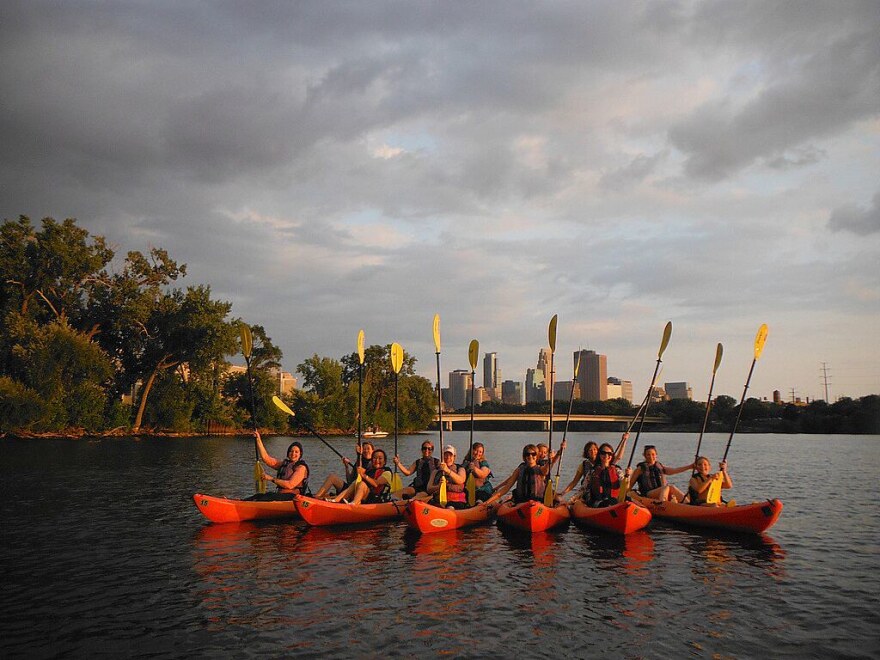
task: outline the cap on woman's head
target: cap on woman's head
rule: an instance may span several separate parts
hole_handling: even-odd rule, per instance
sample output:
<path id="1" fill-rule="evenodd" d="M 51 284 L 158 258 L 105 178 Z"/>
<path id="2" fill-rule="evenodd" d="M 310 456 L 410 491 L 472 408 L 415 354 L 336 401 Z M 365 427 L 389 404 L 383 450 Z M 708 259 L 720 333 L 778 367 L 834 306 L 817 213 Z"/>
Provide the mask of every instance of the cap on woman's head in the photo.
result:
<path id="1" fill-rule="evenodd" d="M 457 454 L 456 450 L 454 446 L 450 444 L 447 444 L 444 448 L 444 453 L 451 453 L 451 454 L 455 455 Z"/>

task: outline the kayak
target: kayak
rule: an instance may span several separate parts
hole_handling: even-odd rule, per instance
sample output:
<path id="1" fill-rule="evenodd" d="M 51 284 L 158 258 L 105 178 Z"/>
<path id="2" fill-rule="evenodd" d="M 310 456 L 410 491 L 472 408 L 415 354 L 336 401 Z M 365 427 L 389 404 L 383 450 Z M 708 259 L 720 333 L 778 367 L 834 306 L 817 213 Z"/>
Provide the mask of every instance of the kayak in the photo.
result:
<path id="1" fill-rule="evenodd" d="M 569 520 L 571 515 L 567 504 L 562 504 L 552 507 L 547 507 L 542 502 L 531 500 L 516 505 L 512 500 L 507 500 L 498 507 L 497 514 L 499 524 L 534 533 L 550 530 L 563 524 Z"/>
<path id="2" fill-rule="evenodd" d="M 588 506 L 580 499 L 570 505 L 572 518 L 575 523 L 604 531 L 624 535 L 642 529 L 650 522 L 652 515 L 647 508 L 633 502 L 627 501 L 607 507 L 593 508 Z"/>
<path id="3" fill-rule="evenodd" d="M 633 495 L 633 499 L 648 508 L 655 517 L 689 525 L 721 529 L 738 532 L 761 533 L 774 525 L 781 513 L 784 504 L 778 499 L 767 500 L 744 505 L 724 506 L 710 506 L 682 504 L 668 501 L 662 502 Z"/>
<path id="4" fill-rule="evenodd" d="M 265 519 L 299 518 L 293 500 L 257 501 L 241 500 L 218 497 L 197 493 L 193 497 L 194 502 L 199 511 L 210 521 L 216 523 L 226 523 Z"/>
<path id="5" fill-rule="evenodd" d="M 404 502 L 396 501 L 372 504 L 363 504 L 337 503 L 298 495 L 294 500 L 298 513 L 309 524 L 315 526 L 324 526 L 350 524 L 362 524 L 395 519 L 401 517 L 406 506 Z"/>
<path id="6" fill-rule="evenodd" d="M 497 509 L 497 505 L 479 505 L 461 510 L 439 507 L 420 501 L 410 500 L 407 505 L 404 514 L 408 526 L 422 533 L 438 532 L 457 529 L 472 526 L 486 522 L 491 519 Z"/>

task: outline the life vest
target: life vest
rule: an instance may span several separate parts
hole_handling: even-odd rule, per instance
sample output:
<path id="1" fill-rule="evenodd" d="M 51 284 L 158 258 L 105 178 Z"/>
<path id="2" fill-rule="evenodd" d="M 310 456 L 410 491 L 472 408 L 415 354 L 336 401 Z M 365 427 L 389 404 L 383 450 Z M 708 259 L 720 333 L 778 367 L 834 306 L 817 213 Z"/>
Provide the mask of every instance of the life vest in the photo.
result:
<path id="1" fill-rule="evenodd" d="M 446 479 L 447 502 L 466 502 L 465 483 L 457 484 L 451 479 Z M 434 474 L 432 485 L 439 485 L 441 476 L 445 476 L 438 468 Z M 453 472 L 458 472 L 461 466 L 457 464 L 453 464 L 449 469 Z M 435 502 L 439 497 L 439 491 L 434 496 Z"/>
<path id="2" fill-rule="evenodd" d="M 369 493 L 366 501 L 370 503 L 390 501 L 390 477 L 383 481 L 380 479 L 383 473 L 387 472 L 390 475 L 394 473 L 386 466 L 385 467 L 368 469 L 366 473 L 371 479 L 377 482 L 377 486 L 369 486 Z"/>
<path id="3" fill-rule="evenodd" d="M 663 465 L 656 461 L 653 465 L 649 466 L 644 462 L 638 464 L 637 468 L 641 468 L 641 473 L 637 482 L 639 492 L 642 496 L 646 496 L 648 492 L 666 485 L 666 479 Z"/>
<path id="4" fill-rule="evenodd" d="M 592 473 L 589 484 L 589 502 L 596 502 L 607 499 L 617 499 L 620 489 L 620 477 L 617 466 L 611 464 L 607 468 L 595 467 Z"/>
<path id="5" fill-rule="evenodd" d="M 705 489 L 702 493 L 698 493 L 689 483 L 688 488 L 688 503 L 697 505 L 706 503 L 706 499 L 709 491 L 709 489 Z M 696 474 L 692 477 L 703 483 L 712 479 L 711 475 L 704 478 L 701 474 Z"/>
<path id="6" fill-rule="evenodd" d="M 540 466 L 536 464 L 535 468 L 530 468 L 523 462 L 518 466 L 519 473 L 513 493 L 514 502 L 519 503 L 531 500 L 542 501 L 544 496 L 545 484 L 545 479 Z"/>
<path id="7" fill-rule="evenodd" d="M 468 469 L 468 473 L 473 474 L 475 487 L 478 490 L 482 489 L 485 490 L 488 483 L 488 489 L 492 488 L 488 480 L 494 476 L 490 470 L 489 474 L 484 478 L 479 477 L 470 469 Z M 481 460 L 478 467 L 485 468 L 490 467 L 489 463 L 485 460 Z"/>
<path id="8" fill-rule="evenodd" d="M 303 459 L 293 462 L 288 459 L 284 459 L 278 469 L 276 475 L 276 479 L 285 480 L 291 479 L 299 466 L 304 466 L 306 470 L 306 476 L 296 488 L 292 489 L 285 488 L 278 486 L 278 492 L 289 493 L 306 494 L 310 492 L 308 482 L 310 470 L 308 465 Z"/>
<path id="9" fill-rule="evenodd" d="M 582 462 L 582 485 L 585 489 L 589 484 L 590 480 L 594 466 L 593 462 L 588 459 L 584 459 Z"/>
<path id="10" fill-rule="evenodd" d="M 439 459 L 433 457 L 431 458 L 419 458 L 416 462 L 416 476 L 411 485 L 417 492 L 425 490 L 429 482 L 431 471 L 439 467 Z"/>

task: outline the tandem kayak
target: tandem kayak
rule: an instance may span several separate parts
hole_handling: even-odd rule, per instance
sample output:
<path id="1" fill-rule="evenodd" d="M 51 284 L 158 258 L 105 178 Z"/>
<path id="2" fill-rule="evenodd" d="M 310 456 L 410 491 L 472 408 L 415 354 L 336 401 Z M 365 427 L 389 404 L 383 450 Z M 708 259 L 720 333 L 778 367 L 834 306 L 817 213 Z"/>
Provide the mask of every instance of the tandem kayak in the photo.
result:
<path id="1" fill-rule="evenodd" d="M 294 500 L 298 513 L 309 524 L 315 526 L 322 526 L 369 523 L 400 518 L 406 506 L 405 502 L 395 501 L 386 503 L 364 504 L 336 503 L 304 496 L 297 496 Z"/>
<path id="2" fill-rule="evenodd" d="M 567 504 L 561 504 L 551 507 L 545 506 L 542 502 L 531 500 L 516 505 L 512 500 L 507 500 L 498 507 L 497 513 L 498 523 L 517 529 L 533 533 L 551 530 L 569 521 L 571 515 Z"/>
<path id="3" fill-rule="evenodd" d="M 231 499 L 223 497 L 218 497 L 196 493 L 193 497 L 194 502 L 199 511 L 209 520 L 214 523 L 225 523 L 238 522 L 262 519 L 272 519 L 295 518 L 299 517 L 296 509 L 293 500 L 256 501 Z"/>
<path id="4" fill-rule="evenodd" d="M 737 532 L 760 533 L 771 527 L 780 516 L 783 506 L 781 500 L 775 499 L 743 505 L 727 506 L 712 506 L 683 504 L 672 502 L 662 502 L 634 495 L 633 499 L 649 509 L 654 517 L 689 525 L 727 530 Z"/>
<path id="5" fill-rule="evenodd" d="M 650 522 L 652 515 L 647 507 L 628 501 L 606 507 L 592 508 L 582 501 L 578 500 L 570 505 L 572 518 L 575 523 L 608 532 L 625 535 L 643 528 Z"/>
<path id="6" fill-rule="evenodd" d="M 494 514 L 497 508 L 495 504 L 489 505 L 479 504 L 473 507 L 459 510 L 439 507 L 423 502 L 410 500 L 405 510 L 404 516 L 408 526 L 422 533 L 438 532 L 457 529 L 476 525 L 487 522 Z"/>

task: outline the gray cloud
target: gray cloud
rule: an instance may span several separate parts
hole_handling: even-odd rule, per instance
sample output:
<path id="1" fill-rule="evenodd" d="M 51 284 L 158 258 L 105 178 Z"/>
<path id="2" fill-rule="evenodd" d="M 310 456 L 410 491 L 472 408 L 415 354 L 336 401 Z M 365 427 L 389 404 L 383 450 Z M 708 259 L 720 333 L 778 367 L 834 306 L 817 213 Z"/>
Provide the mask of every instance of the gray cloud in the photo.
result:
<path id="1" fill-rule="evenodd" d="M 860 236 L 865 236 L 880 232 L 880 191 L 874 195 L 871 205 L 868 209 L 854 205 L 844 205 L 833 210 L 828 221 L 828 227 L 835 232 L 847 231 Z"/>

